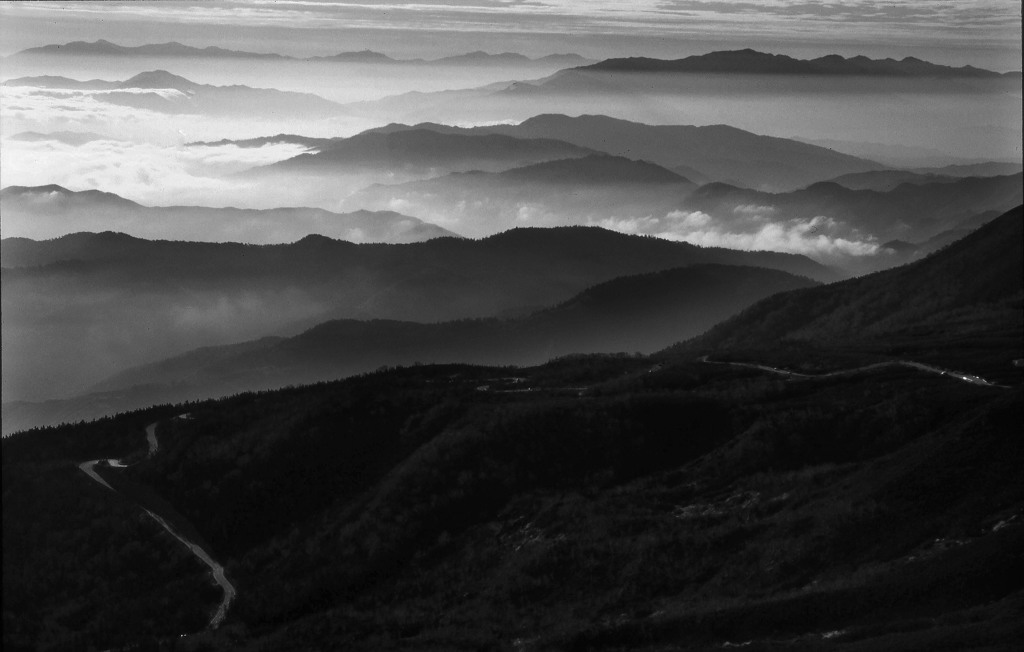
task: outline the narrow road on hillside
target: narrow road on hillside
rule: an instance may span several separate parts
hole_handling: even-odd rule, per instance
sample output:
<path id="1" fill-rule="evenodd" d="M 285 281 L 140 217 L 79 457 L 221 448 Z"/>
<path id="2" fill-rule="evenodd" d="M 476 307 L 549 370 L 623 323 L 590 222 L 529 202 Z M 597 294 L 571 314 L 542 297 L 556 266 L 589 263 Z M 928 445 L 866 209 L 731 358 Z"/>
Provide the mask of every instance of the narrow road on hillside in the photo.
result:
<path id="1" fill-rule="evenodd" d="M 152 458 L 159 449 L 159 443 L 156 437 L 156 429 L 157 423 L 154 423 L 147 426 L 146 430 L 147 442 L 149 447 L 147 455 L 147 458 Z"/>
<path id="2" fill-rule="evenodd" d="M 139 507 L 169 533 L 179 541 L 196 557 L 209 568 L 215 581 L 222 590 L 223 596 L 214 615 L 208 625 L 209 629 L 216 629 L 223 621 L 231 604 L 237 595 L 236 589 L 227 578 L 224 567 L 199 545 L 191 541 L 174 529 L 166 519 L 140 505 Z M 79 465 L 80 469 L 93 480 L 112 491 L 117 492 L 98 472 L 96 467 L 102 463 L 111 468 L 129 468 L 119 459 L 98 459 L 84 462 Z M 159 451 L 159 444 L 156 434 L 156 421 L 145 428 L 148 447 L 147 458 L 151 458 Z"/>
<path id="3" fill-rule="evenodd" d="M 996 384 L 978 376 L 911 361 L 891 361 L 876 363 L 860 367 L 819 374 L 806 374 L 755 363 L 743 362 L 722 362 L 709 360 L 707 355 L 700 357 L 699 361 L 709 364 L 726 365 L 761 370 L 793 378 L 806 379 L 819 379 L 856 374 L 888 367 L 907 367 L 946 377 L 971 384 L 981 386 L 1008 389 L 1008 386 Z"/>

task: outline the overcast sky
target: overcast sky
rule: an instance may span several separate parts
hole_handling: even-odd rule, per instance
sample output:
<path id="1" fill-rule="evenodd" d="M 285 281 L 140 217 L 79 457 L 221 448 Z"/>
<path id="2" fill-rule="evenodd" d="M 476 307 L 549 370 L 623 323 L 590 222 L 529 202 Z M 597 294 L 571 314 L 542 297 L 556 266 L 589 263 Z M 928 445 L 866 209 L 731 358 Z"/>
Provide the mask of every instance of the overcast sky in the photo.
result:
<path id="1" fill-rule="evenodd" d="M 373 0 L 226 0 L 218 2 L 3 2 L 0 6 L 0 54 L 38 45 L 101 38 L 128 45 L 174 40 L 195 45 L 216 45 L 305 56 L 368 48 L 399 56 L 437 56 L 473 50 L 516 51 L 534 55 L 573 51 L 596 58 L 634 54 L 664 57 L 686 56 L 715 49 L 749 47 L 799 56 L 814 56 L 830 53 L 901 57 L 911 55 L 947 64 L 971 64 L 999 70 L 1020 69 L 1021 0 L 767 0 L 752 2 L 725 0 L 438 0 L 389 3 Z"/>

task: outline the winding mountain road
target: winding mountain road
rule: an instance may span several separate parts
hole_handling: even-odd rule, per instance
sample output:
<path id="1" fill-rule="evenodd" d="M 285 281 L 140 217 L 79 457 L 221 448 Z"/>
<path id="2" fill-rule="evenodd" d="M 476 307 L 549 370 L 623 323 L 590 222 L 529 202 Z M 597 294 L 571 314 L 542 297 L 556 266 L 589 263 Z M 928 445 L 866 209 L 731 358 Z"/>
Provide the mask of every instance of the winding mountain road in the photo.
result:
<path id="1" fill-rule="evenodd" d="M 215 581 L 222 588 L 223 597 L 208 625 L 209 629 L 216 629 L 223 621 L 231 604 L 237 595 L 237 591 L 226 576 L 224 567 L 214 559 L 207 551 L 180 533 L 163 517 L 140 505 L 141 509 L 169 533 L 179 541 L 196 557 L 209 568 Z M 98 472 L 96 467 L 104 463 L 111 468 L 129 468 L 119 459 L 98 459 L 79 463 L 79 468 L 93 480 L 112 491 L 117 492 Z M 156 436 L 157 421 L 145 428 L 148 447 L 147 458 L 152 458 L 159 450 L 159 442 Z"/>
<path id="2" fill-rule="evenodd" d="M 907 367 L 979 386 L 1008 389 L 1008 386 L 994 383 L 978 376 L 911 361 L 889 361 L 872 364 L 860 367 L 819 374 L 806 374 L 755 363 L 741 362 L 723 362 L 709 360 L 706 354 L 697 360 L 707 364 L 726 365 L 761 370 L 793 378 L 806 379 L 819 379 L 849 375 L 890 367 Z"/>

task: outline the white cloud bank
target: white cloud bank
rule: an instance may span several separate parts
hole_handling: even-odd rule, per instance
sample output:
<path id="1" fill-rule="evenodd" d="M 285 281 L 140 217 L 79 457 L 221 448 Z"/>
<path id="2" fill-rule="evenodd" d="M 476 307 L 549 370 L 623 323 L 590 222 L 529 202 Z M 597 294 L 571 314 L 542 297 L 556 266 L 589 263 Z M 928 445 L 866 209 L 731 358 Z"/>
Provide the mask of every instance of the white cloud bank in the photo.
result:
<path id="1" fill-rule="evenodd" d="M 736 217 L 724 221 L 701 211 L 673 211 L 662 217 L 650 216 L 600 219 L 592 224 L 624 233 L 648 235 L 708 247 L 720 247 L 744 250 L 765 250 L 806 255 L 822 262 L 834 262 L 841 258 L 869 256 L 879 254 L 880 246 L 875 238 L 865 236 L 841 222 L 826 216 L 817 216 L 812 219 L 776 217 L 774 208 L 739 206 L 734 211 Z M 758 211 L 751 208 L 771 208 Z"/>
<path id="2" fill-rule="evenodd" d="M 167 145 L 198 141 L 251 138 L 276 133 L 287 133 L 327 137 L 351 135 L 376 124 L 361 118 L 333 117 L 322 119 L 293 118 L 285 114 L 274 118 L 241 115 L 224 117 L 192 114 L 168 114 L 106 101 L 104 97 L 111 94 L 153 94 L 169 100 L 183 100 L 186 96 L 176 89 L 124 89 L 113 91 L 46 89 L 28 86 L 2 86 L 0 90 L 0 131 L 6 135 L 22 132 L 85 131 L 113 135 L 121 139 L 152 142 Z"/>
<path id="3" fill-rule="evenodd" d="M 28 141 L 6 140 L 0 150 L 0 166 L 3 170 L 3 185 L 35 186 L 57 184 L 76 191 L 94 189 L 110 192 L 146 205 L 198 205 L 258 208 L 274 207 L 288 198 L 276 186 L 240 179 L 231 175 L 255 166 L 264 165 L 290 158 L 306 151 L 302 146 L 280 143 L 257 148 L 241 148 L 233 145 L 215 146 L 171 146 L 111 140 L 96 140 L 77 147 L 54 141 Z"/>

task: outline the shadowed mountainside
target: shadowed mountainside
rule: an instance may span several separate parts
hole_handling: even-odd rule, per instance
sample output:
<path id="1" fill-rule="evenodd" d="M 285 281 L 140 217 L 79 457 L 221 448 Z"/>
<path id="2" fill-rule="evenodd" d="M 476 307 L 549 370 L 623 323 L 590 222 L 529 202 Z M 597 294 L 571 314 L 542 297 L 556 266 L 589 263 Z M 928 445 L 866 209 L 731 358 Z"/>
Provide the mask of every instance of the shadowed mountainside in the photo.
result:
<path id="1" fill-rule="evenodd" d="M 430 324 L 379 320 L 326 322 L 292 338 L 266 338 L 236 345 L 200 349 L 180 356 L 122 372 L 92 388 L 92 393 L 67 400 L 36 403 L 4 404 L 4 432 L 101 416 L 157 404 L 224 396 L 240 392 L 323 381 L 374 370 L 384 366 L 436 363 L 466 363 L 500 365 L 530 365 L 573 353 L 652 352 L 701 332 L 761 298 L 778 292 L 814 284 L 807 279 L 764 268 L 699 265 L 642 275 L 622 277 L 591 288 L 562 304 L 518 319 L 468 320 Z"/>
<path id="2" fill-rule="evenodd" d="M 1019 206 L 927 258 L 908 265 L 822 287 L 779 294 L 762 301 L 697 338 L 670 350 L 680 356 L 693 351 L 791 349 L 865 347 L 892 355 L 934 356 L 941 361 L 944 352 L 935 342 L 957 342 L 961 357 L 956 362 L 978 372 L 1009 374 L 1015 359 L 1024 357 L 1019 334 L 1022 327 L 1022 302 L 1024 298 L 1024 214 Z"/>
<path id="3" fill-rule="evenodd" d="M 484 317 L 554 305 L 589 287 L 616 277 L 705 263 L 768 267 L 820 280 L 834 280 L 836 273 L 802 256 L 698 247 L 690 244 L 627 236 L 595 228 L 518 229 L 482 240 L 443 238 L 403 245 L 355 244 L 313 235 L 283 246 L 141 240 L 117 233 L 74 234 L 50 241 L 4 240 L 0 245 L 4 266 L 2 280 L 3 337 L 19 341 L 19 348 L 3 347 L 5 400 L 42 399 L 78 391 L 122 369 L 205 346 L 227 344 L 272 335 L 293 335 L 329 319 L 389 319 L 427 322 Z"/>

